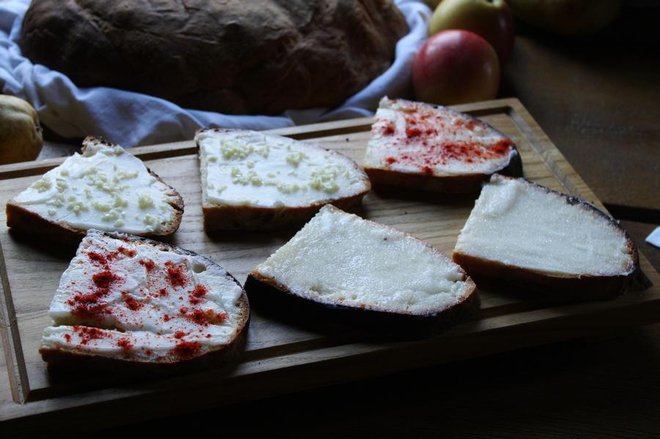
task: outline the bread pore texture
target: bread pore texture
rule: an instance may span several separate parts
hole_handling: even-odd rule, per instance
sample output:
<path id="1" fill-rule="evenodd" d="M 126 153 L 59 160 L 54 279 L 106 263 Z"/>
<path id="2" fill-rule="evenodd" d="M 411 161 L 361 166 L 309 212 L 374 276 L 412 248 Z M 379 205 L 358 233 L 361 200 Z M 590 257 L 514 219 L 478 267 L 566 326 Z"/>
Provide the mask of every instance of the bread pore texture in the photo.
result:
<path id="1" fill-rule="evenodd" d="M 98 363 L 149 364 L 173 364 L 213 356 L 225 357 L 238 346 L 246 329 L 249 316 L 247 297 L 239 283 L 221 267 L 209 259 L 169 245 L 125 234 L 110 234 L 91 229 L 78 247 L 78 252 L 62 276 L 48 313 L 54 324 L 45 328 L 41 343 L 40 352 L 44 360 L 62 368 L 92 359 Z"/>
<path id="2" fill-rule="evenodd" d="M 345 212 L 332 206 L 326 206 L 288 242 L 251 272 L 246 283 L 246 291 L 260 298 L 287 297 L 295 302 L 327 309 L 326 317 L 332 319 L 334 312 L 352 310 L 354 319 L 379 317 L 384 323 L 397 321 L 411 323 L 426 319 L 441 319 L 451 314 L 451 311 L 473 303 L 476 296 L 475 285 L 460 267 L 424 242 L 404 233 Z"/>
<path id="3" fill-rule="evenodd" d="M 370 182 L 367 176 L 353 160 L 339 153 L 325 149 L 310 143 L 254 131 L 240 130 L 208 129 L 198 132 L 195 139 L 199 147 L 202 195 L 205 229 L 209 231 L 234 229 L 255 230 L 268 230 L 301 225 L 315 214 L 321 206 L 331 203 L 346 209 L 359 205 L 363 197 L 370 189 Z"/>
<path id="4" fill-rule="evenodd" d="M 637 250 L 630 238 L 614 219 L 581 199 L 565 195 L 522 179 L 494 175 L 485 186 L 457 240 L 453 257 L 480 285 L 542 293 L 575 299 L 606 298 L 618 295 L 638 269 Z"/>

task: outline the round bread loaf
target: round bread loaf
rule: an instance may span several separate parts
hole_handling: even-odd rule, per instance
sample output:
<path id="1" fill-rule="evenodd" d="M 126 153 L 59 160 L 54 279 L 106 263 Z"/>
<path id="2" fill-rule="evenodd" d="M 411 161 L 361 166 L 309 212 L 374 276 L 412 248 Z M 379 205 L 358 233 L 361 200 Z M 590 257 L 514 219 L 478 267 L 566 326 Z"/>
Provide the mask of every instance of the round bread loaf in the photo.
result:
<path id="1" fill-rule="evenodd" d="M 111 2 L 100 0 L 34 0 L 24 18 L 20 43 L 23 52 L 30 60 L 67 74 L 78 86 L 106 86 L 135 91 L 164 98 L 185 107 L 235 114 L 277 114 L 289 109 L 336 106 L 361 89 L 387 68 L 393 62 L 395 43 L 408 31 L 405 19 L 391 0 L 199 0 L 173 1 L 119 0 Z"/>

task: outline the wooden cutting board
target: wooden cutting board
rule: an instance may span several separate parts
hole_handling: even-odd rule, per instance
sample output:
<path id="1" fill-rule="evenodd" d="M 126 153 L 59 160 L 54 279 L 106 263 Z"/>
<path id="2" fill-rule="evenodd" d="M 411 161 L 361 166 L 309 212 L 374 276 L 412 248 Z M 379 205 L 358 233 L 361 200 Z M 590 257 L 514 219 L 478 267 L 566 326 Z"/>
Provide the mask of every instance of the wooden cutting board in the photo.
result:
<path id="1" fill-rule="evenodd" d="M 124 382 L 110 381 L 107 377 L 83 376 L 61 382 L 52 382 L 38 353 L 41 331 L 51 322 L 46 313 L 60 276 L 70 260 L 18 242 L 7 232 L 4 210 L 0 217 L 0 270 L 3 292 L 0 298 L 0 330 L 4 354 L 0 360 L 0 418 L 25 429 L 62 426 L 82 428 L 88 423 L 100 427 L 280 394 L 287 392 L 493 353 L 660 320 L 660 276 L 641 255 L 641 267 L 653 286 L 636 289 L 613 301 L 563 305 L 524 302 L 483 290 L 481 317 L 458 325 L 434 337 L 414 341 L 372 342 L 347 328 L 345 333 L 324 334 L 311 332 L 253 314 L 246 352 L 233 370 L 209 370 L 170 377 Z M 243 282 L 248 272 L 294 234 L 237 234 L 211 239 L 203 232 L 197 155 L 192 141 L 131 149 L 146 164 L 182 194 L 186 206 L 182 224 L 172 243 L 214 259 Z M 523 158 L 525 178 L 603 206 L 535 122 L 517 99 L 505 99 L 455 107 L 482 118 L 513 138 Z M 474 200 L 439 202 L 386 198 L 369 193 L 364 202 L 365 217 L 411 233 L 450 255 L 458 234 L 470 212 Z M 298 139 L 313 139 L 325 147 L 340 151 L 360 162 L 369 134 L 371 119 L 365 118 L 276 130 L 272 131 Z M 5 202 L 63 159 L 0 166 L 0 203 Z"/>

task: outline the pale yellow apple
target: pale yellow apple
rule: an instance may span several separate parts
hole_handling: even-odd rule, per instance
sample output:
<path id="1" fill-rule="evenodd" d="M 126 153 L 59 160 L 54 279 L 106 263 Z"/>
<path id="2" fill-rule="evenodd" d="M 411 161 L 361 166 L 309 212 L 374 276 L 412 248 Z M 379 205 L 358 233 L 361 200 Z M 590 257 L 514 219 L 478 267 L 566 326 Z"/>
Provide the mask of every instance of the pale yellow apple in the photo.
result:
<path id="1" fill-rule="evenodd" d="M 43 145 L 42 131 L 36 110 L 27 102 L 17 97 L 6 95 L 0 95 L 0 164 L 5 164 L 33 160 L 37 157 Z"/>
<path id="2" fill-rule="evenodd" d="M 479 35 L 488 41 L 493 47 L 497 53 L 501 63 L 506 62 L 513 48 L 515 36 L 514 19 L 510 9 L 505 0 L 442 0 L 435 10 L 429 22 L 428 34 L 433 35 L 444 30 L 459 29 L 470 31 Z"/>

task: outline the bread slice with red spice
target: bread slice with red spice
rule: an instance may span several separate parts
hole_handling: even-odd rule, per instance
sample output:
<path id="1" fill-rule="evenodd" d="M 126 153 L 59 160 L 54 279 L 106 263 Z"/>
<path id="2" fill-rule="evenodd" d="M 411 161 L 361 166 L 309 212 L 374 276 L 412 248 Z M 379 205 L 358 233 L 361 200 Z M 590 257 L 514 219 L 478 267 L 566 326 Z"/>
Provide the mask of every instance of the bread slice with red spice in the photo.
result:
<path id="1" fill-rule="evenodd" d="M 404 100 L 395 100 L 384 97 L 380 102 L 371 131 L 371 136 L 366 149 L 363 166 L 375 188 L 401 188 L 455 194 L 478 193 L 483 182 L 494 173 L 516 176 L 522 176 L 522 160 L 512 140 L 486 123 L 474 117 L 445 107 Z"/>
<path id="2" fill-rule="evenodd" d="M 482 288 L 492 288 L 525 296 L 530 299 L 573 301 L 611 298 L 621 294 L 639 271 L 637 250 L 632 240 L 613 218 L 583 200 L 554 191 L 526 180 L 494 175 L 483 188 L 467 221 L 458 237 L 453 256 L 454 261 L 462 266 Z"/>
<path id="3" fill-rule="evenodd" d="M 49 367 L 60 366 L 64 368 L 82 363 L 111 363 L 125 365 L 171 365 L 194 360 L 215 361 L 228 359 L 242 344 L 247 327 L 249 312 L 247 297 L 241 286 L 229 273 L 209 259 L 188 251 L 155 241 L 124 234 L 116 234 L 90 230 L 79 246 L 77 253 L 62 276 L 58 288 L 50 305 L 49 314 L 55 323 L 44 330 L 40 350 L 43 359 L 49 363 Z"/>
<path id="4" fill-rule="evenodd" d="M 121 147 L 94 137 L 87 137 L 83 142 L 81 153 L 70 156 L 63 163 L 46 173 L 6 204 L 7 224 L 13 232 L 18 232 L 27 237 L 67 244 L 74 248 L 89 229 L 121 232 L 150 237 L 165 237 L 174 234 L 180 225 L 184 207 L 183 199 L 178 192 L 145 166 L 144 162 Z"/>
<path id="5" fill-rule="evenodd" d="M 372 330 L 371 333 L 390 336 L 411 335 L 424 335 L 466 316 L 478 308 L 478 298 L 475 285 L 460 267 L 423 241 L 389 227 L 358 217 L 329 205 L 324 207 L 294 237 L 249 274 L 245 287 L 252 303 L 265 312 L 315 326 L 341 324 Z"/>

